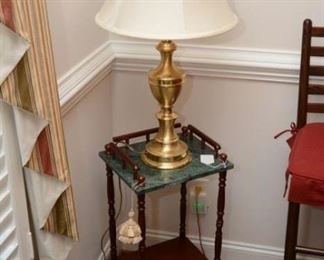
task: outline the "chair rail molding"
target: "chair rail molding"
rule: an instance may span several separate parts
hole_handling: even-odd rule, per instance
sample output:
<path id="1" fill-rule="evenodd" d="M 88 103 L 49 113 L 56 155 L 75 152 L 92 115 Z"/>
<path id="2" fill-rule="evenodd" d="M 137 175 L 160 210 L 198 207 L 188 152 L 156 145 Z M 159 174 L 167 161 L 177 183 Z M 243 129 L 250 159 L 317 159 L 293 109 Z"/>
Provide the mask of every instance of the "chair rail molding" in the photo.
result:
<path id="1" fill-rule="evenodd" d="M 179 44 L 178 49 L 175 53 L 175 61 L 185 70 L 187 74 L 192 76 L 215 77 L 250 80 L 265 81 L 279 83 L 298 84 L 298 79 L 300 56 L 298 52 L 293 52 L 273 50 L 238 48 L 232 48 L 216 46 Z M 159 53 L 155 49 L 156 42 L 116 41 L 112 40 L 105 43 L 92 52 L 84 59 L 73 67 L 58 80 L 60 101 L 63 115 L 67 113 L 73 107 L 102 80 L 113 71 L 123 71 L 146 72 L 159 62 Z"/>
<path id="2" fill-rule="evenodd" d="M 241 79 L 264 81 L 287 83 L 298 83 L 298 78 L 300 55 L 296 52 L 292 52 L 260 49 L 234 48 L 218 46 L 197 45 L 179 44 L 178 49 L 175 53 L 175 60 L 185 71 L 188 75 L 195 76 L 202 76 Z M 125 71 L 137 71 L 142 72 L 147 71 L 160 60 L 158 51 L 153 47 L 157 44 L 153 42 L 113 41 L 112 41 L 113 48 L 115 52 L 116 58 L 114 66 L 114 70 Z"/>
<path id="3" fill-rule="evenodd" d="M 61 107 L 62 115 L 64 115 L 69 111 L 85 96 L 112 71 L 112 65 L 115 58 L 115 54 L 112 48 L 111 42 L 106 42 L 77 64 L 68 71 L 61 77 L 58 79 L 59 95 L 60 103 Z"/>

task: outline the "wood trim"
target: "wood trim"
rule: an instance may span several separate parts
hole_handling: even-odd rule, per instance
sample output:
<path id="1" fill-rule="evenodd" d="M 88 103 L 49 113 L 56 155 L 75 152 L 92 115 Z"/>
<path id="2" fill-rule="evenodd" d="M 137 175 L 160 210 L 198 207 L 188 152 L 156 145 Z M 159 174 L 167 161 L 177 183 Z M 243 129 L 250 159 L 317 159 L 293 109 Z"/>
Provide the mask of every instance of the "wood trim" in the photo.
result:
<path id="1" fill-rule="evenodd" d="M 324 28 L 320 27 L 313 27 L 312 30 L 312 36 L 315 37 L 324 37 Z"/>
<path id="2" fill-rule="evenodd" d="M 311 50 L 310 55 L 313 56 L 324 57 L 324 47 L 320 47 L 316 46 L 315 47 L 311 47 Z"/>
<path id="3" fill-rule="evenodd" d="M 309 69 L 309 75 L 316 76 L 323 76 L 324 74 L 324 66 L 310 66 Z"/>
<path id="4" fill-rule="evenodd" d="M 308 90 L 308 94 L 313 95 L 323 95 L 324 93 L 324 85 L 314 84 L 310 84 L 308 88 L 309 88 Z"/>
<path id="5" fill-rule="evenodd" d="M 116 240 L 117 236 L 116 231 L 115 213 L 115 209 L 114 205 L 115 201 L 114 189 L 113 172 L 111 168 L 110 168 L 108 164 L 106 164 L 107 182 L 107 188 L 108 208 L 109 223 L 108 221 L 109 229 L 110 238 L 113 240 L 110 240 L 110 256 L 111 260 L 117 260 L 117 245 Z"/>
<path id="6" fill-rule="evenodd" d="M 311 255 L 318 256 L 324 256 L 324 251 L 323 249 L 319 249 L 307 247 L 301 246 L 297 246 L 296 248 L 296 252 L 298 253 Z"/>
<path id="7" fill-rule="evenodd" d="M 300 66 L 299 87 L 298 107 L 297 114 L 297 127 L 300 128 L 306 124 L 307 113 L 308 93 L 309 80 L 310 68 L 310 54 L 311 40 L 312 24 L 311 20 L 308 19 L 303 22 L 303 34 L 302 39 L 301 58 Z"/>
<path id="8" fill-rule="evenodd" d="M 312 113 L 324 113 L 324 103 L 309 103 L 307 106 L 307 112 Z"/>
<path id="9" fill-rule="evenodd" d="M 187 199 L 186 201 L 187 193 L 187 186 L 186 188 L 187 183 L 185 182 L 181 184 L 180 195 L 180 226 L 179 237 L 183 239 L 186 237 L 186 221 L 187 203 Z"/>

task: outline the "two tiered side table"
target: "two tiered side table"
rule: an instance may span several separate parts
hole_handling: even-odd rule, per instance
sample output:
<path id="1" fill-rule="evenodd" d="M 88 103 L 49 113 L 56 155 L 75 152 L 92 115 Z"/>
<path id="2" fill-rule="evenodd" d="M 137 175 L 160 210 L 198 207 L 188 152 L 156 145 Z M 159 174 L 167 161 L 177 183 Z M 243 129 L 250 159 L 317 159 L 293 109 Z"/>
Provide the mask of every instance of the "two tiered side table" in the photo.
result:
<path id="1" fill-rule="evenodd" d="M 159 170 L 148 167 L 141 160 L 139 151 L 143 151 L 146 143 L 150 138 L 158 129 L 154 128 L 124 135 L 113 138 L 113 141 L 105 146 L 105 151 L 98 153 L 106 165 L 107 177 L 107 188 L 109 212 L 110 254 L 112 260 L 203 260 L 207 259 L 186 236 L 186 230 L 185 226 L 186 218 L 186 198 L 187 190 L 186 186 L 187 182 L 200 178 L 214 174 L 219 174 L 219 179 L 217 205 L 217 215 L 215 241 L 215 255 L 214 260 L 220 260 L 221 256 L 223 219 L 225 204 L 225 191 L 227 171 L 234 167 L 225 154 L 219 154 L 220 145 L 193 126 L 191 125 L 182 128 L 181 139 L 186 142 L 192 154 L 192 162 L 186 166 L 182 168 L 174 170 Z M 168 186 L 176 185 L 180 183 L 180 191 L 181 195 L 180 204 L 180 227 L 179 236 L 174 239 L 148 247 L 145 246 L 146 231 L 145 216 L 145 195 Z M 114 174 L 120 177 L 137 196 L 138 202 L 138 221 L 142 231 L 142 236 L 143 240 L 140 242 L 138 251 L 125 253 L 117 254 L 115 212 L 114 203 L 115 199 L 113 177 Z M 200 162 L 200 154 L 213 154 L 215 158 L 214 164 L 207 165 Z M 147 139 L 144 141 L 131 144 L 131 140 L 140 137 Z M 125 143 L 120 147 L 117 143 Z M 180 124 L 175 124 L 178 129 Z"/>

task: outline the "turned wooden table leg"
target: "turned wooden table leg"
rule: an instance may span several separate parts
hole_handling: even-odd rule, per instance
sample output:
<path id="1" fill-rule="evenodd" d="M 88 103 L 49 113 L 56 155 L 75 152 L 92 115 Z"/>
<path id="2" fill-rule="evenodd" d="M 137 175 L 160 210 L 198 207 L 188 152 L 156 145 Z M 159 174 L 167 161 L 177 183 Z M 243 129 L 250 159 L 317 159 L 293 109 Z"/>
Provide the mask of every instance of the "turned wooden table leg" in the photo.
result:
<path id="1" fill-rule="evenodd" d="M 186 182 L 185 182 L 181 184 L 181 188 L 180 192 L 181 196 L 180 201 L 180 230 L 179 234 L 180 238 L 185 238 L 186 234 L 186 195 L 187 193 Z"/>
<path id="2" fill-rule="evenodd" d="M 107 178 L 107 192 L 109 209 L 108 214 L 109 212 L 109 223 L 110 243 L 110 252 L 111 260 L 117 260 L 117 256 L 116 235 L 116 227 L 115 216 L 114 199 L 115 201 L 114 194 L 114 190 L 113 173 L 110 167 L 106 164 Z"/>
<path id="3" fill-rule="evenodd" d="M 145 247 L 146 232 L 145 213 L 145 194 L 140 194 L 142 195 L 138 195 L 138 219 L 139 225 L 141 229 L 142 233 L 142 240 L 139 244 L 140 260 L 144 259 Z"/>
<path id="4" fill-rule="evenodd" d="M 221 260 L 222 239 L 222 229 L 224 221 L 223 220 L 225 204 L 225 196 L 226 176 L 226 170 L 225 172 L 221 172 L 219 175 L 219 190 L 218 194 L 217 211 L 216 233 L 215 240 L 215 260 Z"/>

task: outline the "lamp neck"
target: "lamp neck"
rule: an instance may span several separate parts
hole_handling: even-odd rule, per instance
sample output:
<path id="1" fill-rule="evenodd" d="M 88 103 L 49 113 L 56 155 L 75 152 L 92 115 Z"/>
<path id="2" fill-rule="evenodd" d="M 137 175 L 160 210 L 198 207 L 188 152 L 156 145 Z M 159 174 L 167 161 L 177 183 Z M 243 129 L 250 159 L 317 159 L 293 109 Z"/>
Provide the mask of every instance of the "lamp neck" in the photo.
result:
<path id="1" fill-rule="evenodd" d="M 169 40 L 163 40 L 157 45 L 157 49 L 160 53 L 161 57 L 161 65 L 165 66 L 169 66 L 170 65 L 173 63 L 173 58 L 172 60 L 173 54 L 173 53 L 176 49 L 176 45 L 173 41 Z"/>

